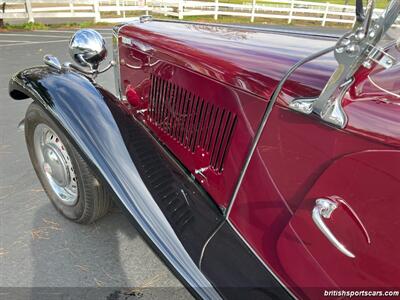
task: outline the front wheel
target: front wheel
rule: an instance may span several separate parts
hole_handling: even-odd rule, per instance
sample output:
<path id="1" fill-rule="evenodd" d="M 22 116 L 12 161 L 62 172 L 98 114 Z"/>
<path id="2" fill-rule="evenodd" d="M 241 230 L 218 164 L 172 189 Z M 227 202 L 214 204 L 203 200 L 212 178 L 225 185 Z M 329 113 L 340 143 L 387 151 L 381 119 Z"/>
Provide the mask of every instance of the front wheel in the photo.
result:
<path id="1" fill-rule="evenodd" d="M 43 108 L 37 103 L 33 102 L 28 108 L 25 119 L 25 137 L 30 158 L 36 173 L 46 193 L 57 210 L 65 217 L 77 223 L 89 224 L 106 214 L 110 206 L 111 201 L 106 189 L 94 175 L 90 168 L 57 124 L 51 119 Z"/>

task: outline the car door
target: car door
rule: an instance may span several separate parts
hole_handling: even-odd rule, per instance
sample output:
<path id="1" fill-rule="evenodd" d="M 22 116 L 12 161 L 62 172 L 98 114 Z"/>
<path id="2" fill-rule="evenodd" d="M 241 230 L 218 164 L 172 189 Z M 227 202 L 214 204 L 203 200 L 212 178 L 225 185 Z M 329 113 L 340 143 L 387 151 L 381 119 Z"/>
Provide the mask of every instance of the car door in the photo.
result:
<path id="1" fill-rule="evenodd" d="M 400 204 L 397 200 L 400 190 L 400 152 L 391 150 L 385 151 L 366 151 L 345 156 L 337 160 L 326 169 L 309 191 L 278 239 L 277 249 L 280 260 L 284 268 L 296 284 L 305 287 L 315 287 L 320 284 L 319 279 L 311 274 L 307 275 L 308 264 L 318 264 L 331 283 L 328 287 L 323 283 L 319 286 L 325 289 L 370 289 L 395 288 L 400 285 L 400 243 L 396 237 L 399 227 Z M 334 205 L 330 216 L 324 216 L 324 212 L 317 206 L 325 203 Z M 336 241 L 326 237 L 327 232 L 332 234 Z M 322 227 L 317 223 L 322 223 Z"/>
<path id="2" fill-rule="evenodd" d="M 373 287 L 388 288 L 399 286 L 399 242 L 394 237 L 398 227 L 400 204 L 396 199 L 399 192 L 400 161 L 397 143 L 399 135 L 398 126 L 398 105 L 385 103 L 386 96 L 374 94 L 373 98 L 363 94 L 362 89 L 366 87 L 365 82 L 358 81 L 350 88 L 354 98 L 347 94 L 345 109 L 349 122 L 346 128 L 340 129 L 330 126 L 316 118 L 297 113 L 288 109 L 288 104 L 293 98 L 309 96 L 311 90 L 294 77 L 286 86 L 273 110 L 252 158 L 229 217 L 230 222 L 264 263 L 282 282 L 298 296 L 308 298 L 323 297 L 324 289 L 360 288 Z M 318 209 L 316 201 L 321 198 L 333 202 L 337 206 L 329 217 L 324 217 Z M 319 213 L 319 218 L 337 241 L 355 257 L 351 257 L 338 249 L 338 245 L 329 240 L 326 233 L 317 222 Z M 390 146 L 381 141 L 392 141 Z"/>

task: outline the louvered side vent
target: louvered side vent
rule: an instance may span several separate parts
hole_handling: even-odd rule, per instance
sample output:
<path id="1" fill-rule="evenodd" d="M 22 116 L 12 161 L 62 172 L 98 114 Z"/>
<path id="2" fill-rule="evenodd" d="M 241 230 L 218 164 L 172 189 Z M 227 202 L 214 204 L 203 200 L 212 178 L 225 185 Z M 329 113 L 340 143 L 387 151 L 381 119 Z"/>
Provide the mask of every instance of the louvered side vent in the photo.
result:
<path id="1" fill-rule="evenodd" d="M 193 153 L 200 148 L 208 152 L 210 159 L 209 166 L 217 172 L 222 172 L 224 160 L 227 152 L 237 119 L 236 115 L 224 108 L 215 105 L 185 89 L 155 75 L 151 75 L 151 85 L 149 101 L 149 115 L 151 122 L 161 129 L 189 151 Z"/>

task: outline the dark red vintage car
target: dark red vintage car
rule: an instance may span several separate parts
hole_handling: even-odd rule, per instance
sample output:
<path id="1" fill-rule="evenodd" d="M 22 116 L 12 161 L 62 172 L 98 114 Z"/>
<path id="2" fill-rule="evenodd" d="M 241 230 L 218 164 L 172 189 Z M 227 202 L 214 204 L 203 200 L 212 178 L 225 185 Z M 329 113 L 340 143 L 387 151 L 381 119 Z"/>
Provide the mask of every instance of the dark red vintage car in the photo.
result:
<path id="1" fill-rule="evenodd" d="M 147 240 L 194 295 L 205 299 L 308 298 L 353 295 L 396 295 L 400 286 L 400 244 L 397 240 L 400 227 L 400 89 L 400 51 L 396 42 L 396 30 L 391 28 L 400 13 L 400 1 L 392 0 L 382 16 L 373 19 L 374 1 L 369 1 L 365 14 L 357 0 L 357 21 L 353 29 L 341 37 L 325 34 L 219 25 L 155 20 L 148 16 L 114 28 L 114 62 L 101 71 L 99 65 L 106 55 L 104 40 L 95 30 L 79 30 L 70 41 L 70 51 L 75 63 L 61 64 L 54 56 L 45 56 L 45 65 L 22 70 L 10 80 L 10 95 L 15 99 L 33 98 L 33 102 L 26 113 L 25 134 L 31 160 L 38 176 L 52 203 L 65 217 L 79 223 L 90 223 L 104 215 L 115 197 Z M 115 71 L 117 95 L 111 94 L 96 83 L 96 75 L 112 67 Z"/>

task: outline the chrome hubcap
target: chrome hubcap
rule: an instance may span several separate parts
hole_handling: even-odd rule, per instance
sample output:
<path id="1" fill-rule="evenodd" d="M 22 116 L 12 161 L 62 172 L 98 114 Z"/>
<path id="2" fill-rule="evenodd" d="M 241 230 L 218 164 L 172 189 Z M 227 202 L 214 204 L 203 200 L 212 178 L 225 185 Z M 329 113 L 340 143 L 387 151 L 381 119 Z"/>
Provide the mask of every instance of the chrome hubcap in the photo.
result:
<path id="1" fill-rule="evenodd" d="M 77 179 L 69 156 L 61 140 L 51 128 L 44 124 L 40 124 L 35 128 L 34 137 L 34 143 L 35 151 L 41 170 L 45 175 L 52 190 L 58 197 L 61 202 L 66 205 L 71 206 L 76 204 L 78 197 Z"/>

